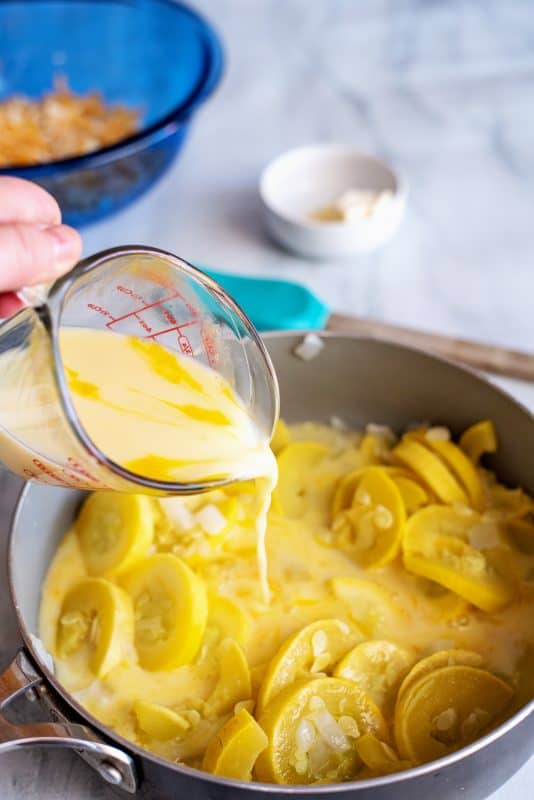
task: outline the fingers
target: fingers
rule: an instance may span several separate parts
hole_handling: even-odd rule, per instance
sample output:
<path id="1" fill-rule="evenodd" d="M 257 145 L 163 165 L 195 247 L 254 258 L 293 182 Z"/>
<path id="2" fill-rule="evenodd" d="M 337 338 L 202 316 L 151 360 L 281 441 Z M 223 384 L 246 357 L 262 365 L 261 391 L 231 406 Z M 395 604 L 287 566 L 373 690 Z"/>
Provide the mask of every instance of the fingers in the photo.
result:
<path id="1" fill-rule="evenodd" d="M 61 221 L 61 212 L 55 199 L 38 185 L 20 178 L 6 176 L 0 178 L 0 223 L 7 223 L 12 222 L 40 224 L 46 226 L 59 225 Z"/>
<path id="2" fill-rule="evenodd" d="M 16 291 L 24 286 L 52 281 L 70 269 L 80 258 L 82 247 L 81 238 L 75 230 L 65 225 L 55 225 L 51 227 L 43 228 L 33 224 L 16 223 L 12 224 L 0 224 L 0 292 Z"/>
<path id="3" fill-rule="evenodd" d="M 82 246 L 80 237 L 76 231 L 61 224 L 61 212 L 55 199 L 39 186 L 23 179 L 5 176 L 0 178 L 0 317 L 6 317 L 16 312 L 22 304 L 14 292 L 25 286 L 50 282 L 71 268 L 80 258 Z"/>
<path id="4" fill-rule="evenodd" d="M 22 301 L 13 293 L 7 293 L 3 294 L 0 294 L 0 318 L 6 318 L 11 316 L 23 307 Z"/>

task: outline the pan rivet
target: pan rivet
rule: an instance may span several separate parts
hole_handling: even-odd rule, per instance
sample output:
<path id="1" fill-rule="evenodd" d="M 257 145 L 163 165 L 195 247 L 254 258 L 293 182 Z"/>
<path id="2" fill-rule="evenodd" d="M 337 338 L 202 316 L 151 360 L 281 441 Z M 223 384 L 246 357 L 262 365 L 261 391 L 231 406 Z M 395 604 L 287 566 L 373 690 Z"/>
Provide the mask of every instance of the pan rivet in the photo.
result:
<path id="1" fill-rule="evenodd" d="M 122 775 L 119 769 L 109 762 L 104 761 L 100 763 L 98 768 L 99 774 L 109 783 L 113 785 L 119 785 L 122 781 Z"/>

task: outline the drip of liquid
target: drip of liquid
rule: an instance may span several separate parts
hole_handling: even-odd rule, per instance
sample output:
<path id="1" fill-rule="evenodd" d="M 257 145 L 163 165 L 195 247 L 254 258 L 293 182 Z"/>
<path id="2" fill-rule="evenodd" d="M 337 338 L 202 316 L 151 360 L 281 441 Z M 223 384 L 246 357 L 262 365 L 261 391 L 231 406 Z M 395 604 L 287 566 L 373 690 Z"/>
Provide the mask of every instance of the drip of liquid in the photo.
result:
<path id="1" fill-rule="evenodd" d="M 107 458 L 143 477 L 192 485 L 216 479 L 256 479 L 258 490 L 257 538 L 258 566 L 263 596 L 269 598 L 265 536 L 270 497 L 277 479 L 277 467 L 266 436 L 258 430 L 230 385 L 220 374 L 189 357 L 173 353 L 156 343 L 98 330 L 67 328 L 60 333 L 60 349 L 73 404 L 86 433 Z"/>

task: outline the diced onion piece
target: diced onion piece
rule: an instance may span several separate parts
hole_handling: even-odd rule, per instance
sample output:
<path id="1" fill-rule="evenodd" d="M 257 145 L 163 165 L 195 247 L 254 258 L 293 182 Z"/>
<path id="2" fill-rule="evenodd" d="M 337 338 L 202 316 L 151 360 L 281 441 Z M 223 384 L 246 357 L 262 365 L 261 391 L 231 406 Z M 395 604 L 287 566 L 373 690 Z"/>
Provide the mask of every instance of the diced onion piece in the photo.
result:
<path id="1" fill-rule="evenodd" d="M 294 349 L 294 354 L 302 360 L 305 361 L 309 361 L 315 358 L 321 351 L 324 347 L 324 344 L 321 338 L 317 335 L 313 333 L 308 333 Z"/>
<path id="2" fill-rule="evenodd" d="M 186 531 L 191 530 L 195 524 L 195 519 L 193 514 L 189 508 L 185 505 L 183 497 L 172 497 L 168 498 L 162 498 L 158 501 L 171 521 L 177 525 L 181 530 Z"/>
<path id="3" fill-rule="evenodd" d="M 447 427 L 441 426 L 436 426 L 428 429 L 425 433 L 425 437 L 428 441 L 432 442 L 439 441 L 450 441 L 451 437 L 451 432 Z"/>
<path id="4" fill-rule="evenodd" d="M 212 504 L 208 504 L 197 511 L 196 518 L 203 529 L 209 536 L 217 536 L 224 530 L 227 524 L 226 518 L 216 506 Z"/>
<path id="5" fill-rule="evenodd" d="M 302 719 L 299 724 L 296 731 L 296 749 L 306 754 L 310 749 L 317 736 L 317 731 L 313 723 L 308 719 Z"/>

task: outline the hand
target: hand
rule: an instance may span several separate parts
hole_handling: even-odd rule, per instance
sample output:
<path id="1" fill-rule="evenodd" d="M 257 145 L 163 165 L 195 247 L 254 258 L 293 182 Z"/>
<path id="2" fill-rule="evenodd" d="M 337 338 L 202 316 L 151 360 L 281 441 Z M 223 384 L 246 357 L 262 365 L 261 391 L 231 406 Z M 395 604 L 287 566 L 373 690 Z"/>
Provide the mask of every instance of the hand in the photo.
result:
<path id="1" fill-rule="evenodd" d="M 8 317 L 24 305 L 14 293 L 25 286 L 53 281 L 66 272 L 79 260 L 82 248 L 81 238 L 75 230 L 61 223 L 61 213 L 56 200 L 43 189 L 28 181 L 13 177 L 0 177 L 0 317 Z"/>

